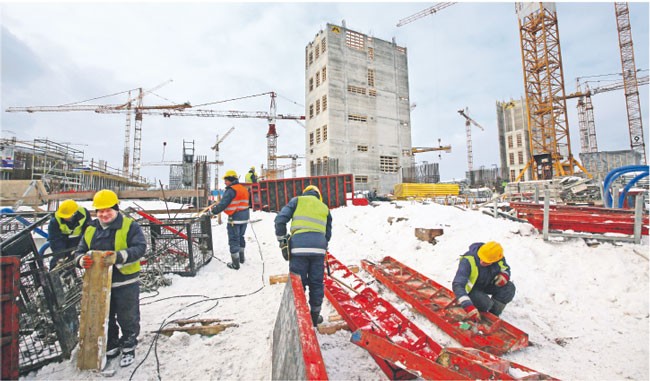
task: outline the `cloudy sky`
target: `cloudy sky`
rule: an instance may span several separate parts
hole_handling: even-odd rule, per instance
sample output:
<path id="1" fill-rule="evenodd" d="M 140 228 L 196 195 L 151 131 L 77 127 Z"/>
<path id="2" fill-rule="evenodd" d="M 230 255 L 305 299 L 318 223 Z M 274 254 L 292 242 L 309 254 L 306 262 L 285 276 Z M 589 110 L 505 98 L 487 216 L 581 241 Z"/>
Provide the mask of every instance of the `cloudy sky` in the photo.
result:
<path id="1" fill-rule="evenodd" d="M 327 23 L 342 24 L 364 34 L 395 42 L 408 49 L 410 99 L 416 106 L 411 113 L 413 146 L 452 145 L 452 153 L 420 153 L 416 161 L 439 162 L 442 180 L 461 179 L 467 167 L 464 120 L 456 111 L 467 106 L 470 114 L 486 131 L 473 130 L 474 168 L 498 165 L 498 150 L 495 102 L 524 96 L 518 25 L 513 3 L 460 3 L 401 27 L 395 25 L 401 19 L 435 4 L 422 2 L 298 3 L 131 2 L 103 3 L 46 3 L 4 2 L 0 5 L 2 76 L 2 137 L 15 136 L 22 141 L 43 138 L 72 143 L 89 158 L 107 160 L 110 166 L 121 169 L 124 141 L 125 115 L 85 112 L 39 113 L 6 113 L 7 106 L 64 105 L 116 93 L 122 94 L 89 102 L 119 104 L 127 100 L 124 91 L 140 87 L 148 90 L 170 79 L 174 81 L 144 97 L 144 105 L 184 102 L 199 105 L 273 91 L 278 92 L 277 111 L 281 114 L 304 115 L 304 48 Z M 243 173 L 252 165 L 266 164 L 266 120 L 248 119 L 180 117 L 169 119 L 154 115 L 144 115 L 142 127 L 142 162 L 180 161 L 184 141 L 195 141 L 195 154 L 215 158 L 210 146 L 233 125 L 236 130 L 220 145 L 221 173 L 230 168 Z M 557 9 L 566 93 L 575 91 L 576 77 L 610 75 L 589 80 L 615 80 L 621 67 L 613 3 L 581 3 L 557 3 Z M 630 149 L 623 91 L 595 94 L 593 101 L 599 150 L 608 151 Z M 649 74 L 648 2 L 629 3 L 637 69 Z M 305 154 L 304 130 L 298 123 L 278 120 L 278 154 Z M 201 107 L 219 110 L 269 111 L 268 95 Z M 567 101 L 573 154 L 578 155 L 580 147 L 575 99 Z M 640 87 L 644 137 L 648 143 L 648 86 Z M 168 168 L 158 166 L 144 166 L 140 174 L 168 182 Z M 304 165 L 298 169 L 298 175 L 304 175 Z M 290 164 L 290 160 L 279 160 L 279 164 Z"/>

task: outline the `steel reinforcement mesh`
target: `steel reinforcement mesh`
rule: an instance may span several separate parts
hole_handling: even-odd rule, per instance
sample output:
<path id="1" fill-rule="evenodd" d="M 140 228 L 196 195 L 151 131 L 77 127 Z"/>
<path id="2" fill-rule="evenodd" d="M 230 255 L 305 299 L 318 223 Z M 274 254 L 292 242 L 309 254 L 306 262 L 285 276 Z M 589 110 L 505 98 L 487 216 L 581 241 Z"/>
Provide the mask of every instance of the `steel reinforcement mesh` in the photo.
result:
<path id="1" fill-rule="evenodd" d="M 69 264 L 63 264 L 53 271 L 48 271 L 40 255 L 33 238 L 34 231 L 44 226 L 49 219 L 48 215 L 39 218 L 35 217 L 20 216 L 32 222 L 26 226 L 21 221 L 22 229 L 7 219 L 11 217 L 3 216 L 3 227 L 10 226 L 18 228 L 12 236 L 3 235 L 1 245 L 1 256 L 12 256 L 20 258 L 20 293 L 16 302 L 19 309 L 19 331 L 18 340 L 19 370 L 22 375 L 39 368 L 51 362 L 68 358 L 77 341 L 78 321 L 78 308 L 81 290 L 81 273 Z"/>
<path id="2" fill-rule="evenodd" d="M 173 273 L 186 276 L 194 276 L 199 269 L 211 261 L 213 255 L 211 226 L 209 216 L 206 215 L 200 218 L 178 218 L 160 219 L 154 222 L 144 219 L 138 221 L 143 231 L 147 241 L 147 251 L 141 263 L 143 275 L 147 273 Z"/>

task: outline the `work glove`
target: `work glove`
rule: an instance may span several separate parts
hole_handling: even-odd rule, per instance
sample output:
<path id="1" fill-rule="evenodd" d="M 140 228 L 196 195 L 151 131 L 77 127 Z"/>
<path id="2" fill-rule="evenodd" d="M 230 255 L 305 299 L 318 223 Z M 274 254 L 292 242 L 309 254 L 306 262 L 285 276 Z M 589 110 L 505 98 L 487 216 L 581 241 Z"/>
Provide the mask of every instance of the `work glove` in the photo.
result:
<path id="1" fill-rule="evenodd" d="M 509 277 L 507 273 L 501 272 L 494 278 L 493 283 L 496 285 L 494 286 L 500 287 L 504 286 L 509 280 Z"/>
<path id="2" fill-rule="evenodd" d="M 88 269 L 93 265 L 93 260 L 91 256 L 87 254 L 84 255 L 79 258 L 79 266 L 87 270 Z"/>
<path id="3" fill-rule="evenodd" d="M 102 260 L 104 267 L 109 267 L 116 263 L 116 261 L 117 257 L 115 252 L 113 251 L 105 251 L 102 255 Z"/>
<path id="4" fill-rule="evenodd" d="M 473 321 L 478 322 L 482 319 L 479 312 L 474 305 L 470 304 L 468 306 L 464 307 L 468 319 Z"/>
<path id="5" fill-rule="evenodd" d="M 290 235 L 285 235 L 283 236 L 279 236 L 277 237 L 283 258 L 287 261 L 288 261 L 290 256 L 289 239 Z"/>

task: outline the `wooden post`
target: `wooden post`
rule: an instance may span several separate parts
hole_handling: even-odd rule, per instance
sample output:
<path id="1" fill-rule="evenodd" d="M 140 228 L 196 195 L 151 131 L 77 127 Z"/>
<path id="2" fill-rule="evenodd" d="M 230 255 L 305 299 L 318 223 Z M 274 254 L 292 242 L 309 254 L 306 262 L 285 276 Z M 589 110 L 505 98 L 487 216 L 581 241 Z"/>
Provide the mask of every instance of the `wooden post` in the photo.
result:
<path id="1" fill-rule="evenodd" d="M 110 305 L 112 272 L 113 266 L 104 267 L 102 260 L 103 251 L 88 251 L 94 262 L 92 266 L 84 272 L 83 279 L 79 335 L 79 349 L 77 363 L 78 368 L 82 370 L 93 369 L 100 370 L 104 368 L 106 361 L 105 355 L 107 344 L 108 316 Z"/>

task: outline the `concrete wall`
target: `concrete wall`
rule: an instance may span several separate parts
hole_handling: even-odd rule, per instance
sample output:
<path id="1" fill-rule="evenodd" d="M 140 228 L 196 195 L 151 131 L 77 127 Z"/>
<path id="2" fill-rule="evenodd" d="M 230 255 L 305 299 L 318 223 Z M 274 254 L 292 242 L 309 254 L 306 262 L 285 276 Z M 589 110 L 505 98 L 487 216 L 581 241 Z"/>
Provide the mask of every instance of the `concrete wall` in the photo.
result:
<path id="1" fill-rule="evenodd" d="M 500 154 L 500 160 L 502 171 L 508 181 L 513 181 L 524 168 L 530 159 L 530 145 L 525 100 L 519 99 L 506 102 L 497 102 L 496 105 L 498 128 L 499 135 L 498 139 Z M 524 181 L 532 180 L 532 170 L 529 168 L 522 179 Z M 515 162 L 513 163 L 510 159 L 512 153 Z M 512 141 L 512 147 L 509 147 L 508 141 Z"/>
<path id="2" fill-rule="evenodd" d="M 339 173 L 351 173 L 368 179 L 367 187 L 382 193 L 392 192 L 393 186 L 400 181 L 400 167 L 412 165 L 408 72 L 406 49 L 389 42 L 355 32 L 344 27 L 328 24 L 326 30 L 319 32 L 306 48 L 306 114 L 307 118 L 306 151 L 307 162 L 333 158 L 339 159 Z M 381 170 L 381 156 L 395 157 L 395 171 L 390 173 Z M 353 38 L 358 47 L 349 47 L 345 38 Z M 322 111 L 322 97 L 327 96 L 327 110 Z M 322 128 L 327 125 L 327 140 L 323 141 Z M 322 68 L 326 68 L 327 80 L 322 82 Z M 349 115 L 357 115 L 365 120 L 350 120 Z M 322 40 L 326 40 L 326 51 L 322 51 Z M 318 114 L 316 105 L 320 99 L 321 110 Z M 373 73 L 374 81 L 369 79 L 369 70 Z M 317 138 L 319 129 L 322 137 L 319 143 Z M 317 77 L 320 73 L 321 80 L 317 87 Z M 314 60 L 309 64 L 309 54 Z M 313 106 L 313 118 L 309 108 Z M 310 91 L 310 80 L 314 81 Z M 316 49 L 319 53 L 316 59 Z M 313 132 L 313 142 L 310 136 Z"/>

